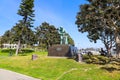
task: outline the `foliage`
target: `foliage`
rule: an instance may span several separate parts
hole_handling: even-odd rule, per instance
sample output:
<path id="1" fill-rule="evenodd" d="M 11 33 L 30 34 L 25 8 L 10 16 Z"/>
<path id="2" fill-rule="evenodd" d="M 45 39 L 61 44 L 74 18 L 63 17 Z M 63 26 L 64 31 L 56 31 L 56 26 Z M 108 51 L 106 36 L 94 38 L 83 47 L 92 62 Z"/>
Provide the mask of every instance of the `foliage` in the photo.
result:
<path id="1" fill-rule="evenodd" d="M 0 56 L 4 56 L 5 57 L 10 56 L 14 56 L 15 54 L 16 49 L 0 49 Z M 26 56 L 31 54 L 35 52 L 34 50 L 30 49 L 21 49 L 21 51 L 19 53 L 20 56 Z"/>
<path id="2" fill-rule="evenodd" d="M 15 26 L 10 30 L 6 31 L 2 37 L 2 45 L 3 43 L 16 44 L 20 37 L 21 33 L 22 33 L 20 25 L 19 27 L 18 24 Z M 33 31 L 30 29 L 28 29 L 24 30 L 28 33 L 24 33 L 24 36 L 21 36 L 21 44 L 33 45 L 36 41 L 35 35 Z"/>
<path id="3" fill-rule="evenodd" d="M 0 48 L 2 48 L 2 36 L 0 36 Z"/>
<path id="4" fill-rule="evenodd" d="M 20 19 L 19 22 L 16 26 L 19 28 L 17 29 L 21 29 L 19 35 L 20 33 L 18 40 L 18 46 L 16 50 L 16 56 L 20 50 L 20 47 L 22 39 L 29 41 L 31 37 L 30 34 L 33 34 L 31 28 L 32 27 L 34 26 L 32 26 L 34 19 L 33 20 L 34 14 L 33 15 L 34 9 L 33 11 L 34 4 L 34 0 L 22 0 L 21 4 L 20 5 L 20 9 L 18 11 L 18 15 L 22 16 L 23 17 L 21 21 Z"/>
<path id="5" fill-rule="evenodd" d="M 104 29 L 100 35 L 100 39 L 104 44 L 107 51 L 108 55 L 111 55 L 111 51 L 110 53 L 112 47 L 115 47 L 115 39 L 113 34 L 115 34 L 110 30 L 112 29 L 105 29 L 105 31 Z"/>
<path id="6" fill-rule="evenodd" d="M 67 33 L 66 33 L 68 37 L 68 44 L 72 44 L 71 45 L 75 44 L 74 41 L 71 36 Z"/>
<path id="7" fill-rule="evenodd" d="M 22 16 L 24 18 L 20 21 L 24 24 L 22 25 L 25 25 L 25 27 L 32 27 L 33 22 L 31 22 L 35 20 L 32 18 L 36 15 L 33 14 L 34 10 L 33 11 L 34 4 L 34 0 L 22 0 L 21 4 L 20 5 L 20 9 L 18 11 L 18 15 Z"/>
<path id="8" fill-rule="evenodd" d="M 111 41 L 114 41 L 115 40 L 117 50 L 117 54 L 119 54 L 120 52 L 120 48 L 119 50 L 120 46 L 119 43 L 120 41 L 119 36 L 120 26 L 119 22 L 120 24 L 120 20 L 119 16 L 120 17 L 119 13 L 120 7 L 120 3 L 119 5 L 120 1 L 118 0 L 88 0 L 89 2 L 89 4 L 85 4 L 80 6 L 80 10 L 81 8 L 80 13 L 79 11 L 77 15 L 77 19 L 76 23 L 78 26 L 79 31 L 82 32 L 88 32 L 88 38 L 95 41 L 95 40 L 100 39 L 101 36 L 100 36 L 102 32 L 105 32 L 105 33 L 106 35 L 106 29 L 110 30 L 109 31 L 109 33 L 113 32 L 113 33 L 109 35 L 111 36 L 112 35 L 114 36 L 114 40 Z"/>
<path id="9" fill-rule="evenodd" d="M 18 11 L 18 15 L 19 15 L 23 17 L 23 19 L 18 22 L 20 23 L 15 24 L 17 25 L 13 27 L 12 32 L 14 32 L 15 35 L 15 33 L 20 36 L 19 37 L 18 39 L 28 40 L 28 42 L 30 37 L 31 39 L 31 36 L 29 36 L 34 34 L 31 29 L 32 28 L 29 28 L 34 26 L 32 25 L 34 20 L 33 18 L 34 16 L 33 12 L 34 12 L 33 8 L 34 6 L 33 2 L 35 1 L 33 0 L 22 0 L 21 4 L 20 5 L 20 9 Z"/>
<path id="10" fill-rule="evenodd" d="M 108 64 L 113 61 L 112 58 L 109 58 L 105 56 L 93 55 L 88 56 L 90 55 L 83 55 L 83 61 L 90 64 L 101 64 L 99 65 L 103 64 L 101 65 L 105 64 L 103 65 Z"/>
<path id="11" fill-rule="evenodd" d="M 32 49 L 23 49 L 21 50 L 25 53 L 33 53 L 35 51 Z"/>
<path id="12" fill-rule="evenodd" d="M 60 36 L 57 30 L 53 25 L 48 25 L 50 24 L 45 22 L 43 23 L 38 27 L 36 29 L 36 35 L 39 42 L 39 45 L 43 45 L 44 44 L 48 47 L 53 45 L 54 44 L 59 44 L 60 42 Z"/>
<path id="13" fill-rule="evenodd" d="M 7 30 L 1 38 L 2 45 L 4 43 L 10 43 L 12 38 L 11 39 L 12 34 L 11 36 L 11 31 L 9 30 Z"/>
<path id="14" fill-rule="evenodd" d="M 38 27 L 34 29 L 36 29 L 36 34 L 35 34 L 37 38 L 39 45 L 40 46 L 45 48 L 46 45 L 47 47 L 47 48 L 55 44 L 60 44 L 60 35 L 57 28 L 55 26 L 48 24 L 50 23 L 44 22 Z M 74 44 L 74 41 L 73 40 L 68 33 L 65 32 L 65 33 L 68 37 L 68 44 Z"/>
<path id="15" fill-rule="evenodd" d="M 9 53 L 11 51 L 15 53 L 15 49 L 2 49 L 1 52 L 4 53 Z"/>

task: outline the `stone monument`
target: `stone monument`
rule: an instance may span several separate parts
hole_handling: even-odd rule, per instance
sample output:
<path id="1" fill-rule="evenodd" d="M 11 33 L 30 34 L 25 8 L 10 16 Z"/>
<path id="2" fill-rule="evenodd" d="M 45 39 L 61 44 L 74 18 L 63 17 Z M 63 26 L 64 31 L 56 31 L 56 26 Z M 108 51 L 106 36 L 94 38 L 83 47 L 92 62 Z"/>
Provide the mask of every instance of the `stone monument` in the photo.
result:
<path id="1" fill-rule="evenodd" d="M 58 27 L 58 31 L 60 36 L 60 44 L 54 45 L 53 44 L 50 48 L 49 46 L 48 52 L 48 56 L 52 56 L 63 57 L 70 57 L 71 55 L 69 49 L 70 51 L 68 43 L 68 36 L 67 36 L 65 31 L 61 26 L 59 29 Z"/>
<path id="2" fill-rule="evenodd" d="M 69 46 L 67 45 L 55 45 L 51 46 L 48 50 L 48 56 L 52 56 L 63 57 L 71 57 L 71 54 L 69 54 Z"/>

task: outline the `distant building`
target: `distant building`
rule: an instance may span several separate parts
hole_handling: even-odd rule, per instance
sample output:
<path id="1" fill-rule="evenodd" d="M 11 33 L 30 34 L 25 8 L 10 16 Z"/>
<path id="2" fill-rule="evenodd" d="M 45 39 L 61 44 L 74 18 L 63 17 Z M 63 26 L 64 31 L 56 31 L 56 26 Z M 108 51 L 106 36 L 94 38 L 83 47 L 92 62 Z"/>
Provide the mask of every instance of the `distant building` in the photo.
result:
<path id="1" fill-rule="evenodd" d="M 100 49 L 98 48 L 94 49 L 96 48 L 87 48 L 85 49 L 80 49 L 80 53 L 83 54 L 88 54 L 86 53 L 90 52 L 94 55 L 100 55 L 100 51 L 99 53 Z"/>
<path id="2" fill-rule="evenodd" d="M 17 44 L 2 44 L 3 48 L 8 49 L 8 48 L 15 49 L 17 48 Z M 22 46 L 22 48 L 26 48 L 26 44 L 22 44 L 21 48 Z"/>

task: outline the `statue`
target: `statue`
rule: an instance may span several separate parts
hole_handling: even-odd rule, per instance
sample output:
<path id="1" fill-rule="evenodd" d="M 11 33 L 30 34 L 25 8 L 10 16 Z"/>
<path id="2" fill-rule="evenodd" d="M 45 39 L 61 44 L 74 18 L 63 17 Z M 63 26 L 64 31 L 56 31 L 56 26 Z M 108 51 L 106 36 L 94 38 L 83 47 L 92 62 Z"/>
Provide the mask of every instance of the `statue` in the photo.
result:
<path id="1" fill-rule="evenodd" d="M 58 31 L 60 35 L 60 44 L 68 44 L 68 36 L 67 36 L 65 31 L 61 26 L 58 30 Z"/>
<path id="2" fill-rule="evenodd" d="M 71 55 L 69 52 L 69 45 L 67 45 L 68 43 L 68 37 L 65 31 L 62 27 L 58 27 L 60 28 L 57 28 L 58 34 L 59 32 L 60 41 L 59 45 L 53 45 L 48 48 L 48 56 L 57 56 L 62 57 L 67 56 L 65 57 L 70 57 Z M 64 44 L 66 45 L 63 45 Z"/>

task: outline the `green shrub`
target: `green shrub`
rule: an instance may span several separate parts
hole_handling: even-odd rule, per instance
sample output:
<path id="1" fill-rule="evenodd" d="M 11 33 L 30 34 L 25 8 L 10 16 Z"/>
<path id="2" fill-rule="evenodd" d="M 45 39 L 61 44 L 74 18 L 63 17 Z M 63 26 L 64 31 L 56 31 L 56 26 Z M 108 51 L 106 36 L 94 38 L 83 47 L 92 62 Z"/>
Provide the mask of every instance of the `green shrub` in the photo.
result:
<path id="1" fill-rule="evenodd" d="M 10 56 L 15 55 L 15 53 L 16 49 L 1 49 L 0 55 L 5 56 Z M 21 56 L 25 56 L 34 52 L 34 50 L 30 49 L 21 49 L 21 51 L 19 51 L 19 55 Z"/>
<path id="2" fill-rule="evenodd" d="M 82 57 L 84 61 L 85 60 L 91 58 L 87 55 L 83 55 Z"/>
<path id="3" fill-rule="evenodd" d="M 85 62 L 90 64 L 91 62 L 92 64 L 92 60 L 91 59 L 88 59 L 84 60 Z"/>
<path id="4" fill-rule="evenodd" d="M 84 55 L 83 57 L 83 61 L 87 63 L 100 64 L 104 64 L 109 63 L 110 59 L 108 57 L 95 55 L 88 56 L 90 55 Z"/>
<path id="5" fill-rule="evenodd" d="M 111 60 L 107 57 L 103 56 L 98 56 L 96 57 L 100 60 L 98 61 L 104 61 L 102 62 L 107 63 Z"/>
<path id="6" fill-rule="evenodd" d="M 7 53 L 11 52 L 15 53 L 15 49 L 3 49 L 2 48 L 1 53 Z"/>
<path id="7" fill-rule="evenodd" d="M 31 53 L 35 51 L 31 49 L 30 49 L 22 49 L 21 51 L 25 53 Z"/>

